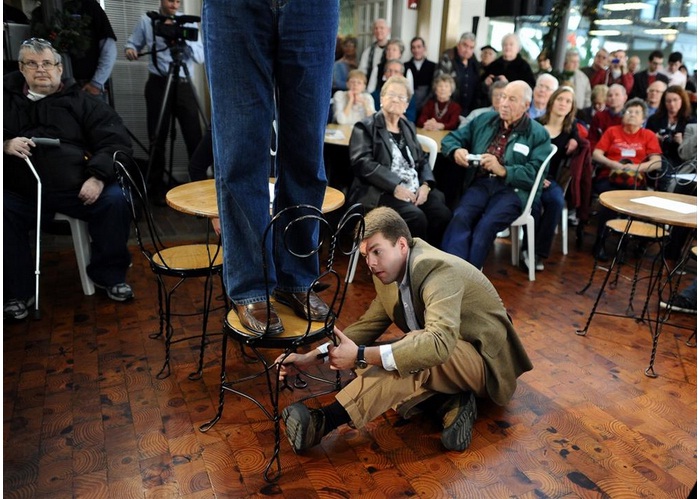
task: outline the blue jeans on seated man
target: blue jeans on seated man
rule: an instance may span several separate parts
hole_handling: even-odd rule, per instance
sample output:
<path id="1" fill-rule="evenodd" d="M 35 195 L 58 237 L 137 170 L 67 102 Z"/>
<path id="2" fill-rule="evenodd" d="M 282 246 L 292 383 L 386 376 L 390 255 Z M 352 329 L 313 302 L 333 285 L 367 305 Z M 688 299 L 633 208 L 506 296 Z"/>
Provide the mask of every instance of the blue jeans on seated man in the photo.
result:
<path id="1" fill-rule="evenodd" d="M 216 184 L 224 250 L 224 280 L 227 292 L 235 304 L 244 305 L 266 300 L 266 288 L 298 293 L 306 291 L 320 271 L 317 258 L 296 258 L 283 248 L 283 238 L 276 238 L 275 259 L 268 259 L 269 283 L 264 278 L 261 246 L 264 231 L 270 219 L 268 185 L 269 171 L 277 170 L 275 212 L 290 206 L 306 204 L 321 208 L 326 185 L 323 151 L 324 137 L 330 99 L 338 16 L 338 0 L 299 0 L 289 2 L 206 0 L 203 5 L 203 29 L 207 71 L 211 92 Z M 294 241 L 302 241 L 314 247 L 318 238 L 318 228 L 305 224 L 294 235 Z M 276 144 L 271 143 L 273 119 L 279 124 Z M 271 255 L 272 243 L 266 240 L 266 252 Z M 270 157 L 270 145 L 277 150 L 276 157 Z"/>
<path id="2" fill-rule="evenodd" d="M 42 221 L 51 221 L 57 212 L 88 222 L 88 229 L 91 239 L 91 260 L 87 270 L 89 276 L 97 284 L 106 287 L 125 282 L 126 273 L 131 262 L 131 258 L 128 248 L 131 218 L 128 205 L 118 184 L 114 182 L 106 185 L 97 201 L 91 205 L 85 205 L 78 197 L 78 191 L 44 192 L 42 199 Z M 35 291 L 34 260 L 32 256 L 29 232 L 36 227 L 37 204 L 35 199 L 30 199 L 6 190 L 3 193 L 4 220 L 3 231 L 3 247 L 4 289 L 5 299 L 13 298 L 25 301 L 34 296 Z"/>
<path id="3" fill-rule="evenodd" d="M 478 269 L 482 269 L 488 253 L 496 238 L 497 233 L 509 227 L 512 222 L 521 215 L 521 201 L 513 188 L 505 184 L 503 179 L 496 177 L 485 177 L 474 181 L 472 185 L 466 190 L 454 212 L 453 217 L 447 228 L 443 238 L 442 246 L 443 250 L 460 257 L 469 262 Z"/>
<path id="4" fill-rule="evenodd" d="M 535 247 L 536 257 L 542 259 L 546 259 L 550 256 L 551 249 L 555 235 L 555 231 L 560 221 L 562 212 L 565 205 L 564 192 L 561 186 L 554 181 L 551 181 L 550 185 L 542 190 L 540 199 L 532 205 L 532 212 L 535 222 Z M 524 230 L 523 250 L 527 250 L 527 232 Z"/>

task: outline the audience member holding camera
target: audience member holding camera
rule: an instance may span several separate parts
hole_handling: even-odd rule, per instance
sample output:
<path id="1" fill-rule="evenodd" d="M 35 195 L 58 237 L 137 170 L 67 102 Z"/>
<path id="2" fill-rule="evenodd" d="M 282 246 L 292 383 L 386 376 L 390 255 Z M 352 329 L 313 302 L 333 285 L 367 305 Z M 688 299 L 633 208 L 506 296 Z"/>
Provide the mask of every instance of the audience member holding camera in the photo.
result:
<path id="1" fill-rule="evenodd" d="M 683 141 L 683 135 L 687 125 L 696 121 L 695 116 L 693 116 L 690 102 L 687 92 L 679 86 L 675 85 L 667 88 L 664 92 L 657 111 L 647 120 L 646 128 L 656 133 L 664 156 L 674 167 L 684 162 L 679 155 L 679 147 Z"/>
<path id="2" fill-rule="evenodd" d="M 467 170 L 464 184 L 467 188 L 456 209 L 443 237 L 442 248 L 446 251 L 462 258 L 481 269 L 498 232 L 504 230 L 520 215 L 530 195 L 540 197 L 540 186 L 537 192 L 531 192 L 539 168 L 552 149 L 549 134 L 541 124 L 530 119 L 527 114 L 532 98 L 532 90 L 525 81 L 512 81 L 505 87 L 500 100 L 499 111 L 483 114 L 464 127 L 452 132 L 443 139 L 441 150 L 442 154 Z M 470 155 L 478 155 L 477 160 L 470 161 Z"/>
<path id="3" fill-rule="evenodd" d="M 622 124 L 609 127 L 603 134 L 593 150 L 592 159 L 599 165 L 594 182 L 594 191 L 599 194 L 612 190 L 635 189 L 646 189 L 645 173 L 661 168 L 661 149 L 656 134 L 642 127 L 647 110 L 646 102 L 636 98 L 628 101 L 623 109 L 622 116 Z M 606 222 L 614 217 L 615 212 L 602 206 L 598 215 L 597 237 L 594 247 L 595 259 L 602 261 L 608 260 L 604 244 L 604 234 Z"/>
<path id="4" fill-rule="evenodd" d="M 192 28 L 197 28 L 196 23 L 178 23 L 180 0 L 160 0 L 159 12 L 149 12 L 142 15 L 125 45 L 125 55 L 128 60 L 137 60 L 142 49 L 152 49 L 148 66 L 149 76 L 145 89 L 147 124 L 150 141 L 152 166 L 148 180 L 154 199 L 163 200 L 168 185 L 163 180 L 165 165 L 165 141 L 170 128 L 163 125 L 160 130 L 156 130 L 159 117 L 164 105 L 163 99 L 166 89 L 168 71 L 173 60 L 173 50 L 181 50 L 182 66 L 176 78 L 177 88 L 172 90 L 176 96 L 173 109 L 165 105 L 164 124 L 168 124 L 173 111 L 179 123 L 190 159 L 201 140 L 202 134 L 196 97 L 186 73 L 192 76 L 195 64 L 204 63 L 203 43 L 190 34 L 198 35 Z"/>
<path id="5" fill-rule="evenodd" d="M 627 53 L 623 50 L 616 50 L 611 55 L 611 65 L 607 68 L 602 68 L 597 70 L 590 79 L 590 83 L 592 87 L 599 84 L 605 84 L 609 86 L 616 84 L 622 85 L 625 89 L 627 94 L 631 94 L 634 84 L 634 77 L 627 67 Z"/>

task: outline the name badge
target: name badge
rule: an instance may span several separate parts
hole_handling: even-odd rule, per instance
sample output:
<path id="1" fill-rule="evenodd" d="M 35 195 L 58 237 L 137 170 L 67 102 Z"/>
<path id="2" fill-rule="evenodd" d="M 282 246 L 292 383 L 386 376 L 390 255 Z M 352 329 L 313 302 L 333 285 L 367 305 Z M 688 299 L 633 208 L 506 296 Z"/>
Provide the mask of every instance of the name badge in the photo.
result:
<path id="1" fill-rule="evenodd" d="M 636 151 L 633 149 L 621 149 L 621 156 L 624 158 L 632 158 L 636 157 Z"/>
<path id="2" fill-rule="evenodd" d="M 520 143 L 515 143 L 514 146 L 513 150 L 526 156 L 528 156 L 530 150 L 528 146 L 524 144 Z"/>

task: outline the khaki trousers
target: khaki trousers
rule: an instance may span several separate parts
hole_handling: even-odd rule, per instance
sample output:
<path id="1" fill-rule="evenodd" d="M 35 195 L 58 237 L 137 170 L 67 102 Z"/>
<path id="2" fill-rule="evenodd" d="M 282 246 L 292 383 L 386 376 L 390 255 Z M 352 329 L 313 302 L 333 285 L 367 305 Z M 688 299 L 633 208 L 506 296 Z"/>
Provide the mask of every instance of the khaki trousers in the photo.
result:
<path id="1" fill-rule="evenodd" d="M 364 370 L 357 370 L 357 378 L 338 393 L 336 398 L 345 409 L 356 427 L 361 428 L 391 407 L 407 418 L 416 413 L 415 406 L 436 393 L 453 394 L 471 390 L 479 397 L 486 397 L 485 377 L 485 366 L 482 358 L 471 344 L 459 339 L 453 352 L 447 361 L 440 365 L 401 377 L 397 371 L 386 371 L 380 366 L 371 366 Z"/>

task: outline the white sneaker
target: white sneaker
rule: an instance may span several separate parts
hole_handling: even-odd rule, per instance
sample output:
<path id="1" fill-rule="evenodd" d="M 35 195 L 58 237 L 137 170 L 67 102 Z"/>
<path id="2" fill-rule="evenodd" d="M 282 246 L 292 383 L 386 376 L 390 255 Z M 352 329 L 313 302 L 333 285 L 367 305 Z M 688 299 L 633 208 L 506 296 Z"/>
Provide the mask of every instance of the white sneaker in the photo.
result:
<path id="1" fill-rule="evenodd" d="M 538 271 L 542 271 L 544 270 L 544 266 L 543 261 L 541 258 L 537 257 L 535 259 L 535 270 Z M 526 267 L 530 269 L 530 263 L 529 256 L 527 250 L 523 250 L 522 253 L 522 258 Z"/>
<path id="2" fill-rule="evenodd" d="M 544 266 L 543 261 L 540 257 L 536 256 L 535 263 L 535 270 L 538 271 L 542 271 L 544 270 Z"/>
<path id="3" fill-rule="evenodd" d="M 495 236 L 498 238 L 509 238 L 511 234 L 509 228 L 507 228 L 500 232 Z"/>

